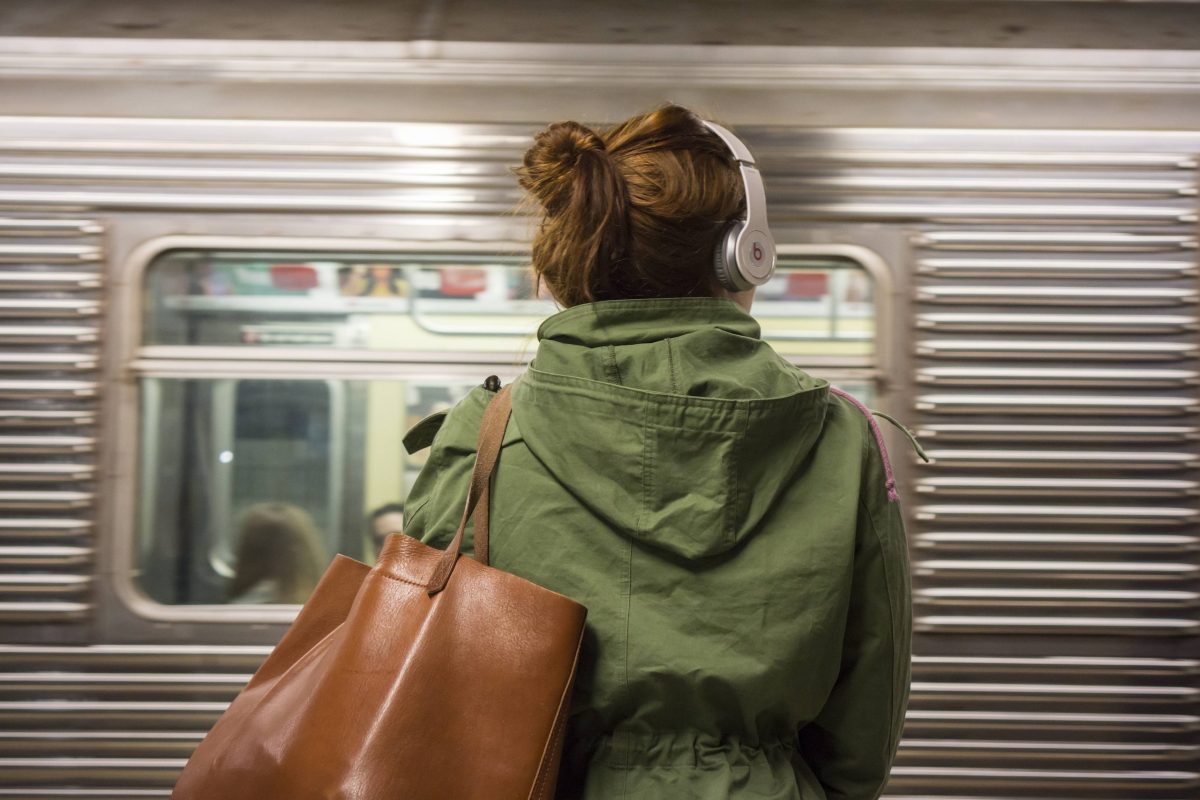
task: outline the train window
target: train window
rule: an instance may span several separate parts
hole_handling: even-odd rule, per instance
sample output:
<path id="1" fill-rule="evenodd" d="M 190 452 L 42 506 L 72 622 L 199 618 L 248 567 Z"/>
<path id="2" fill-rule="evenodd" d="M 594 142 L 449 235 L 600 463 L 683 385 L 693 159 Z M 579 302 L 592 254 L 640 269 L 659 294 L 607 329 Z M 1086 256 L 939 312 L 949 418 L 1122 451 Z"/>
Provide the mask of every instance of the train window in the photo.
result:
<path id="1" fill-rule="evenodd" d="M 475 256 L 400 258 L 394 255 L 321 255 L 176 250 L 156 258 L 148 272 L 143 339 L 145 345 L 270 346 L 444 351 L 458 349 L 518 352 L 527 344 L 541 320 L 557 310 L 547 295 L 536 296 L 530 274 L 522 260 Z M 783 256 L 776 277 L 757 291 L 753 312 L 763 325 L 764 336 L 783 354 L 800 356 L 817 352 L 826 355 L 869 356 L 873 350 L 874 294 L 872 279 L 859 262 L 845 257 L 803 258 Z"/>
<path id="2" fill-rule="evenodd" d="M 406 455 L 399 443 L 404 431 L 425 415 L 453 404 L 487 373 L 514 374 L 534 353 L 538 323 L 557 309 L 546 295 L 539 296 L 523 259 L 485 255 L 310 252 L 180 249 L 163 252 L 147 266 L 140 358 L 140 476 L 134 557 L 137 582 L 145 594 L 162 605 L 301 603 L 331 556 L 339 552 L 370 563 L 375 551 L 367 520 L 372 510 L 401 506 L 426 454 Z M 825 376 L 869 402 L 874 398 L 871 371 L 875 354 L 875 285 L 869 272 L 853 258 L 833 255 L 783 255 L 777 276 L 757 292 L 753 311 L 767 340 L 788 358 Z"/>
<path id="3" fill-rule="evenodd" d="M 470 256 L 405 258 L 394 255 L 326 255 L 175 250 L 159 257 L 148 270 L 143 339 L 146 345 L 332 348 L 415 351 L 454 349 L 445 339 L 466 336 L 471 350 L 517 352 L 535 332 L 539 321 L 556 310 L 548 296 L 536 297 L 529 271 L 520 259 Z"/>
<path id="4" fill-rule="evenodd" d="M 857 261 L 845 257 L 803 258 L 782 256 L 776 276 L 756 291 L 752 312 L 761 324 L 764 338 L 781 354 L 794 357 L 802 365 L 807 357 L 819 356 L 824 360 L 867 363 L 874 353 L 875 325 L 875 286 L 867 270 Z"/>
<path id="5" fill-rule="evenodd" d="M 146 377 L 142 381 L 142 447 L 137 554 L 139 582 L 148 595 L 163 604 L 207 604 L 227 602 L 301 602 L 332 555 L 338 551 L 370 562 L 376 546 L 367 519 L 370 511 L 402 503 L 427 454 L 406 455 L 398 442 L 406 429 L 427 414 L 446 408 L 476 383 L 426 379 L 372 380 L 224 378 L 182 379 Z"/>

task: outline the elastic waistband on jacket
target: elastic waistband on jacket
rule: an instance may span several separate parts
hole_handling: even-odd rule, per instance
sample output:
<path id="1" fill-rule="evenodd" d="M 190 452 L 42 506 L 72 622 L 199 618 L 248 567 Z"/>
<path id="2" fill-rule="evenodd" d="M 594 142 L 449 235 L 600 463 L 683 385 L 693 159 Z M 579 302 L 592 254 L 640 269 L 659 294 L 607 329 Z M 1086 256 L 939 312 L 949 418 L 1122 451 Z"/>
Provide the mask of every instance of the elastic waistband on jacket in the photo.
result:
<path id="1" fill-rule="evenodd" d="M 592 763 L 601 762 L 612 768 L 666 768 L 699 768 L 716 764 L 741 765 L 775 761 L 788 758 L 797 746 L 796 736 L 759 740 L 743 740 L 737 737 L 713 737 L 687 733 L 639 734 L 618 731 L 611 734 L 601 735 L 594 744 Z"/>

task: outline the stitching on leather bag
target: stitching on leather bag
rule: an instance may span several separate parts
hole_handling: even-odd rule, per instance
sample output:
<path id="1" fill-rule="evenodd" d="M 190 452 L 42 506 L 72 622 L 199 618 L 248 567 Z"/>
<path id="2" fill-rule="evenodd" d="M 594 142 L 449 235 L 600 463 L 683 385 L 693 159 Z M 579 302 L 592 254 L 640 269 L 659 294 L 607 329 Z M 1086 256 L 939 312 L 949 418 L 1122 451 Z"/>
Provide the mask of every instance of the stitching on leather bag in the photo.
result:
<path id="1" fill-rule="evenodd" d="M 380 577 L 407 584 L 420 587 L 425 587 L 426 583 L 391 574 L 391 573 L 381 571 L 374 574 Z"/>

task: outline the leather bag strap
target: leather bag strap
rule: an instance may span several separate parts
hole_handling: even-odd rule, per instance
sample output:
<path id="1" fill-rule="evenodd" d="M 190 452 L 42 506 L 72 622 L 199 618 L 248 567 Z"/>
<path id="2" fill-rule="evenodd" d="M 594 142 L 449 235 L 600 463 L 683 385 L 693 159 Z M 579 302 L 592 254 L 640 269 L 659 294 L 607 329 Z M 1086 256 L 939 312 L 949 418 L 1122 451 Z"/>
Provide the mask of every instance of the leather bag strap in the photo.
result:
<path id="1" fill-rule="evenodd" d="M 490 483 L 499 455 L 503 438 L 511 412 L 511 384 L 499 390 L 486 407 L 481 425 L 471 482 L 460 523 L 453 539 L 447 548 L 427 584 L 426 589 L 431 597 L 445 588 L 460 554 L 462 541 L 468 521 L 475 511 L 474 537 L 475 541 L 475 558 L 484 564 L 488 564 Z"/>

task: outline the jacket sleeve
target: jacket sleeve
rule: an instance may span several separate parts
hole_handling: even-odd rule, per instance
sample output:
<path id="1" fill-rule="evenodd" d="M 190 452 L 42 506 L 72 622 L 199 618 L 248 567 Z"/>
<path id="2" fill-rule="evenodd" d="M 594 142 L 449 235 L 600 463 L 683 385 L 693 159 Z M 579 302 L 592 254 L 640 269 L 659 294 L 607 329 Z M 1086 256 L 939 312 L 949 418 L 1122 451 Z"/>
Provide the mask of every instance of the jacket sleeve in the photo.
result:
<path id="1" fill-rule="evenodd" d="M 829 800 L 876 800 L 887 782 L 904 723 L 911 677 L 911 589 L 906 538 L 898 500 L 889 500 L 880 453 L 868 432 L 864 474 L 859 498 L 854 560 L 839 676 L 819 715 L 799 731 L 799 751 L 825 789 Z"/>
<path id="2" fill-rule="evenodd" d="M 405 447 L 412 452 L 426 445 L 431 446 L 430 453 L 405 501 L 404 533 L 436 548 L 445 549 L 453 538 L 460 521 L 474 463 L 476 439 L 484 408 L 491 394 L 478 387 L 439 419 L 428 417 L 412 429 L 406 436 Z M 473 551 L 473 526 L 467 526 L 461 551 L 468 553 Z"/>

